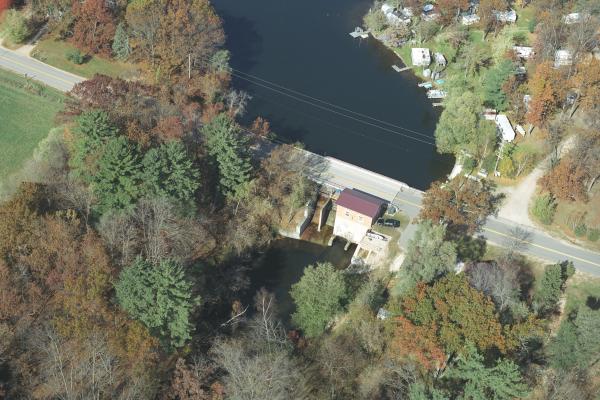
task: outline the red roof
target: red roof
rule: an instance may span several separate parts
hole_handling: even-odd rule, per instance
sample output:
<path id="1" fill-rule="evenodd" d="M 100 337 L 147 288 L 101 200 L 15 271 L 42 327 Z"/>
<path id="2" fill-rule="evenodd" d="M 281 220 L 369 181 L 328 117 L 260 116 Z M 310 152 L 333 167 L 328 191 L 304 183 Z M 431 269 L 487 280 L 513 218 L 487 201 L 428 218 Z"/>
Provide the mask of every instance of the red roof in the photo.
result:
<path id="1" fill-rule="evenodd" d="M 379 198 L 364 192 L 353 189 L 344 189 L 339 197 L 336 204 L 372 218 L 376 217 L 385 203 L 385 201 Z"/>

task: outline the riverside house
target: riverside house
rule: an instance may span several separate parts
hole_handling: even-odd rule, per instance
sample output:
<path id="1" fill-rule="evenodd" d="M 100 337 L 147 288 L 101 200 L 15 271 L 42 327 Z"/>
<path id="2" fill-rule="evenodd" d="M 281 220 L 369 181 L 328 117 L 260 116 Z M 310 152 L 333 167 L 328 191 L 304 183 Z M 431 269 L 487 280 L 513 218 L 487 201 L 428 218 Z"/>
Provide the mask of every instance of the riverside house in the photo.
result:
<path id="1" fill-rule="evenodd" d="M 381 214 L 385 205 L 385 201 L 367 193 L 354 189 L 344 189 L 337 200 L 336 205 L 336 214 L 334 226 L 334 235 L 344 238 L 350 242 L 355 243 L 359 243 Z"/>

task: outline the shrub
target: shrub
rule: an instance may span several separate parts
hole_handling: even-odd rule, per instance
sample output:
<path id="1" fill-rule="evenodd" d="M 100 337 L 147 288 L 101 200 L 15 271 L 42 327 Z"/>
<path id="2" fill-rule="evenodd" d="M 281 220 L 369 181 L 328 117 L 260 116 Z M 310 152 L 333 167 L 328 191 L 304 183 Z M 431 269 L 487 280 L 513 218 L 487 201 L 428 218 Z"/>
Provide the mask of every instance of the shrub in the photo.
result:
<path id="1" fill-rule="evenodd" d="M 473 158 L 469 157 L 464 160 L 463 165 L 464 169 L 467 170 L 471 171 L 472 170 L 477 166 L 477 162 Z"/>
<path id="2" fill-rule="evenodd" d="M 587 227 L 584 223 L 577 225 L 574 230 L 575 235 L 578 237 L 582 237 L 586 235 L 587 231 Z"/>
<path id="3" fill-rule="evenodd" d="M 5 21 L 5 32 L 9 40 L 15 43 L 22 43 L 30 34 L 29 26 L 26 19 L 24 15 L 16 10 L 10 9 L 6 12 Z"/>
<path id="4" fill-rule="evenodd" d="M 534 18 L 532 18 L 528 23 L 528 29 L 530 33 L 532 33 L 534 32 L 537 25 L 537 20 Z"/>
<path id="5" fill-rule="evenodd" d="M 553 220 L 556 209 L 556 204 L 554 199 L 551 194 L 545 194 L 535 198 L 534 203 L 532 210 L 532 214 L 545 225 L 549 225 Z"/>
<path id="6" fill-rule="evenodd" d="M 587 239 L 590 241 L 595 242 L 599 240 L 600 238 L 600 229 L 596 228 L 594 228 L 587 231 Z"/>
<path id="7" fill-rule="evenodd" d="M 66 57 L 67 59 L 75 64 L 80 65 L 84 63 L 85 59 L 85 55 L 78 50 L 74 49 L 75 50 L 70 50 L 66 53 Z"/>

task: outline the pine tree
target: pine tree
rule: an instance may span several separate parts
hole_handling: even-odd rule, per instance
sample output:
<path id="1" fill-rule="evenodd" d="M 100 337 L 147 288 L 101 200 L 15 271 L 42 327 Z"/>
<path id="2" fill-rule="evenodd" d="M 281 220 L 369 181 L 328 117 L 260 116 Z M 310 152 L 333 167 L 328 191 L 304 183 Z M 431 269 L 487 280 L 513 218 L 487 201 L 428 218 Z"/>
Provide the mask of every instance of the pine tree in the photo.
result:
<path id="1" fill-rule="evenodd" d="M 522 377 L 517 365 L 510 360 L 502 359 L 498 360 L 495 366 L 491 368 L 486 367 L 484 363 L 484 358 L 477 352 L 473 346 L 469 346 L 466 353 L 460 356 L 457 365 L 448 371 L 447 378 L 456 379 L 464 382 L 462 397 L 464 399 L 481 400 L 485 399 L 502 400 L 508 400 L 516 398 L 522 398 L 528 395 L 527 387 L 523 382 Z"/>
<path id="2" fill-rule="evenodd" d="M 126 139 L 122 137 L 118 137 L 108 141 L 101 157 L 98 162 L 97 171 L 91 178 L 91 187 L 98 200 L 97 208 L 101 213 L 111 210 L 128 209 L 138 200 L 142 193 L 141 186 L 141 163 L 138 154 L 137 148 L 129 144 Z"/>
<path id="3" fill-rule="evenodd" d="M 129 36 L 125 27 L 124 23 L 121 22 L 117 27 L 115 33 L 113 40 L 112 47 L 112 51 L 115 57 L 120 60 L 125 60 L 130 56 L 131 48 L 129 42 Z"/>
<path id="4" fill-rule="evenodd" d="M 162 145 L 158 148 L 153 148 L 146 153 L 143 159 L 145 193 L 152 196 L 170 197 L 184 202 L 190 200 L 199 186 L 200 173 L 188 156 L 184 146 L 181 142 L 173 141 Z"/>
<path id="5" fill-rule="evenodd" d="M 191 336 L 192 326 L 190 322 L 190 315 L 198 300 L 193 298 L 191 284 L 187 282 L 182 267 L 173 261 L 163 260 L 157 266 L 141 259 L 137 259 L 131 266 L 123 270 L 115 287 L 117 299 L 122 308 L 134 318 L 140 321 L 161 338 L 165 344 L 169 344 L 174 347 L 181 347 Z"/>
<path id="6" fill-rule="evenodd" d="M 227 114 L 220 114 L 204 127 L 203 132 L 204 133 L 209 154 L 217 160 L 220 178 L 221 191 L 227 197 L 238 201 L 245 197 L 251 177 L 252 167 L 248 156 L 245 149 L 246 141 L 241 137 L 239 127 Z"/>
<path id="7" fill-rule="evenodd" d="M 534 295 L 534 303 L 537 308 L 539 313 L 546 313 L 551 312 L 555 309 L 560 298 L 563 284 L 565 279 L 563 275 L 562 267 L 559 263 L 554 265 L 546 266 L 545 270 Z"/>
<path id="8" fill-rule="evenodd" d="M 502 89 L 505 82 L 513 72 L 514 68 L 512 61 L 508 60 L 504 60 L 503 62 L 488 71 L 483 82 L 483 88 L 484 100 L 486 104 L 500 111 L 504 111 L 506 108 L 506 94 Z"/>

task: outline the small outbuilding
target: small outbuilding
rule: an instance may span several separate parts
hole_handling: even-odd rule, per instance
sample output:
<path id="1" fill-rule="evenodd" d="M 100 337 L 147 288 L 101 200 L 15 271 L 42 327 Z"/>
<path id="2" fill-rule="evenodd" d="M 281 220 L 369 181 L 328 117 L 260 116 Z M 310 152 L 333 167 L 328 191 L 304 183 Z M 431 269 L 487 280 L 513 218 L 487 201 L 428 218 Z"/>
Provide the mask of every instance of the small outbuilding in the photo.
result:
<path id="1" fill-rule="evenodd" d="M 555 54 L 554 67 L 557 68 L 564 66 L 568 66 L 572 65 L 573 61 L 573 57 L 571 51 L 567 49 L 556 50 Z"/>
<path id="2" fill-rule="evenodd" d="M 430 65 L 431 61 L 431 56 L 430 52 L 428 48 L 412 48 L 411 51 L 412 66 L 421 66 L 425 67 Z"/>
<path id="3" fill-rule="evenodd" d="M 513 46 L 513 50 L 518 57 L 522 59 L 526 60 L 533 56 L 534 52 L 532 47 L 524 46 Z"/>
<path id="4" fill-rule="evenodd" d="M 447 61 L 443 54 L 441 53 L 436 52 L 435 54 L 434 52 L 434 59 L 437 65 L 440 66 L 446 66 L 447 62 Z"/>
<path id="5" fill-rule="evenodd" d="M 464 14 L 466 15 L 462 15 L 461 20 L 462 25 L 469 26 L 477 23 L 480 21 L 480 17 L 476 14 Z"/>
<path id="6" fill-rule="evenodd" d="M 517 19 L 517 15 L 515 10 L 511 9 L 510 10 L 502 11 L 493 11 L 493 13 L 497 21 L 505 23 L 515 23 Z"/>

